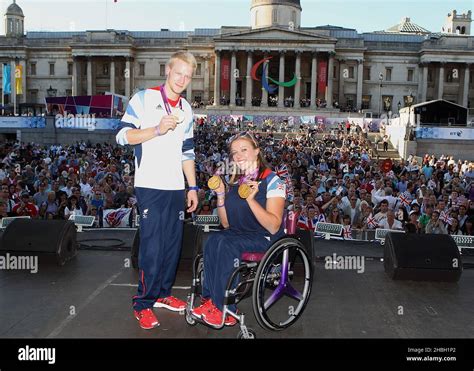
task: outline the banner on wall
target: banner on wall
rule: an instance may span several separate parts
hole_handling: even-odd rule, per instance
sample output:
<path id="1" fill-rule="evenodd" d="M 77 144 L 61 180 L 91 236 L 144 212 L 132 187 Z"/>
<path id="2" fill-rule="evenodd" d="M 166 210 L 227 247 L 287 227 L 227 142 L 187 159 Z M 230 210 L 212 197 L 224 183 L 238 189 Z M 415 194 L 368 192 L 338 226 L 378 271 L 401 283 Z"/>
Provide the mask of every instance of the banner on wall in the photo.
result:
<path id="1" fill-rule="evenodd" d="M 23 66 L 21 65 L 16 65 L 15 68 L 15 84 L 16 94 L 19 95 L 23 94 L 23 89 L 22 85 L 23 77 Z"/>
<path id="2" fill-rule="evenodd" d="M 228 59 L 223 58 L 221 61 L 221 91 L 223 91 L 229 98 L 230 92 L 230 60 Z"/>
<path id="3" fill-rule="evenodd" d="M 418 139 L 433 139 L 456 140 L 474 140 L 474 128 L 451 128 L 427 127 L 420 127 L 415 130 L 417 140 Z"/>
<path id="4" fill-rule="evenodd" d="M 319 64 L 318 69 L 318 94 L 320 95 L 324 95 L 326 91 L 327 84 L 328 70 L 327 72 L 328 65 L 327 60 L 320 60 L 318 64 Z"/>
<path id="5" fill-rule="evenodd" d="M 15 128 L 20 129 L 22 128 L 27 129 L 46 128 L 46 117 L 0 117 L 0 128 Z"/>

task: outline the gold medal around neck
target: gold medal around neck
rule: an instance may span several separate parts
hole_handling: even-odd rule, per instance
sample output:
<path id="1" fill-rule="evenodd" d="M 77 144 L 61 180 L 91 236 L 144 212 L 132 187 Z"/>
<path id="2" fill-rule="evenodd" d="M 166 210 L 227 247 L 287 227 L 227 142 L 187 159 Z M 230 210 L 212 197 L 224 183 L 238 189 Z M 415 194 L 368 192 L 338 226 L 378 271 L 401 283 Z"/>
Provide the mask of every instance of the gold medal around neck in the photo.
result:
<path id="1" fill-rule="evenodd" d="M 238 191 L 239 196 L 243 199 L 247 199 L 251 193 L 252 191 L 251 187 L 247 184 L 244 183 L 239 186 Z"/>
<path id="2" fill-rule="evenodd" d="M 221 182 L 221 181 L 220 177 L 216 176 L 212 176 L 208 181 L 208 186 L 211 190 L 215 190 L 216 189 L 220 186 Z"/>
<path id="3" fill-rule="evenodd" d="M 185 119 L 185 115 L 184 111 L 178 108 L 172 108 L 171 114 L 175 119 L 176 123 L 179 124 L 183 123 Z"/>

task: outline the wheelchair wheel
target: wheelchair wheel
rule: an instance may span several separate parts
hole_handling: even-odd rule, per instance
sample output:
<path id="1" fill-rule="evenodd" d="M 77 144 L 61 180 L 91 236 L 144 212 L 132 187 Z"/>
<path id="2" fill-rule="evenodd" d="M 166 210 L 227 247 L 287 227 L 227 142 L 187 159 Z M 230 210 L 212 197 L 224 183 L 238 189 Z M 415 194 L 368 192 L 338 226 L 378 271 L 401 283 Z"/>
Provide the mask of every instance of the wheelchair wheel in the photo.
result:
<path id="1" fill-rule="evenodd" d="M 275 243 L 266 253 L 259 265 L 255 278 L 252 297 L 254 314 L 260 326 L 273 331 L 280 331 L 292 325 L 302 315 L 310 296 L 312 284 L 312 266 L 305 248 L 301 242 L 293 238 L 283 238 Z"/>

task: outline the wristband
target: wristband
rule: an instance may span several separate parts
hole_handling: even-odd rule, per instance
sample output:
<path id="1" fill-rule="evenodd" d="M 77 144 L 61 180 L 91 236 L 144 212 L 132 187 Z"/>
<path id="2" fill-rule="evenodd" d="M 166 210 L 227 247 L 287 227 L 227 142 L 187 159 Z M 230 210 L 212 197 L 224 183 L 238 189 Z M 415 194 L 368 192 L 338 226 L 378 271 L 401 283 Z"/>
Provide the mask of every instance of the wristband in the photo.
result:
<path id="1" fill-rule="evenodd" d="M 194 190 L 195 191 L 199 191 L 199 187 L 197 186 L 190 186 L 192 187 L 188 187 L 189 192 L 190 191 Z"/>
<path id="2" fill-rule="evenodd" d="M 155 126 L 155 135 L 157 136 L 161 136 L 162 134 L 160 132 L 160 124 L 159 124 Z"/>
<path id="3" fill-rule="evenodd" d="M 219 198 L 219 196 L 224 196 L 225 194 L 225 192 L 216 192 L 216 194 Z"/>
<path id="4" fill-rule="evenodd" d="M 223 205 L 217 205 L 217 208 L 220 208 L 225 206 L 225 204 L 221 204 Z"/>

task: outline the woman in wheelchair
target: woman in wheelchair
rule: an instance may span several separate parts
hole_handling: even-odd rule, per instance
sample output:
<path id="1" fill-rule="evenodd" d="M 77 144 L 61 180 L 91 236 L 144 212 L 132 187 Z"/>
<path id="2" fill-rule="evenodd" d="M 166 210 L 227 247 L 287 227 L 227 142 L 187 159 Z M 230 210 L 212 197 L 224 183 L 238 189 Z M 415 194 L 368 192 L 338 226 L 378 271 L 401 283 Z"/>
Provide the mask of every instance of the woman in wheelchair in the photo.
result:
<path id="1" fill-rule="evenodd" d="M 272 171 L 266 166 L 263 156 L 253 135 L 249 133 L 241 133 L 231 138 L 229 143 L 230 157 L 234 168 L 229 175 L 229 185 L 227 189 L 222 179 L 216 191 L 218 198 L 218 214 L 225 231 L 211 233 L 204 247 L 204 277 L 201 306 L 193 309 L 190 314 L 212 327 L 221 328 L 223 323 L 228 326 L 236 325 L 237 320 L 232 316 L 228 315 L 223 319 L 224 300 L 227 283 L 233 272 L 240 264 L 241 254 L 247 251 L 258 252 L 264 252 L 277 240 L 284 236 L 282 221 L 284 209 L 286 192 L 285 183 Z M 242 184 L 248 184 L 247 194 L 242 194 Z M 235 303 L 228 307 L 232 312 L 236 312 Z M 234 279 L 234 286 L 238 283 Z"/>

